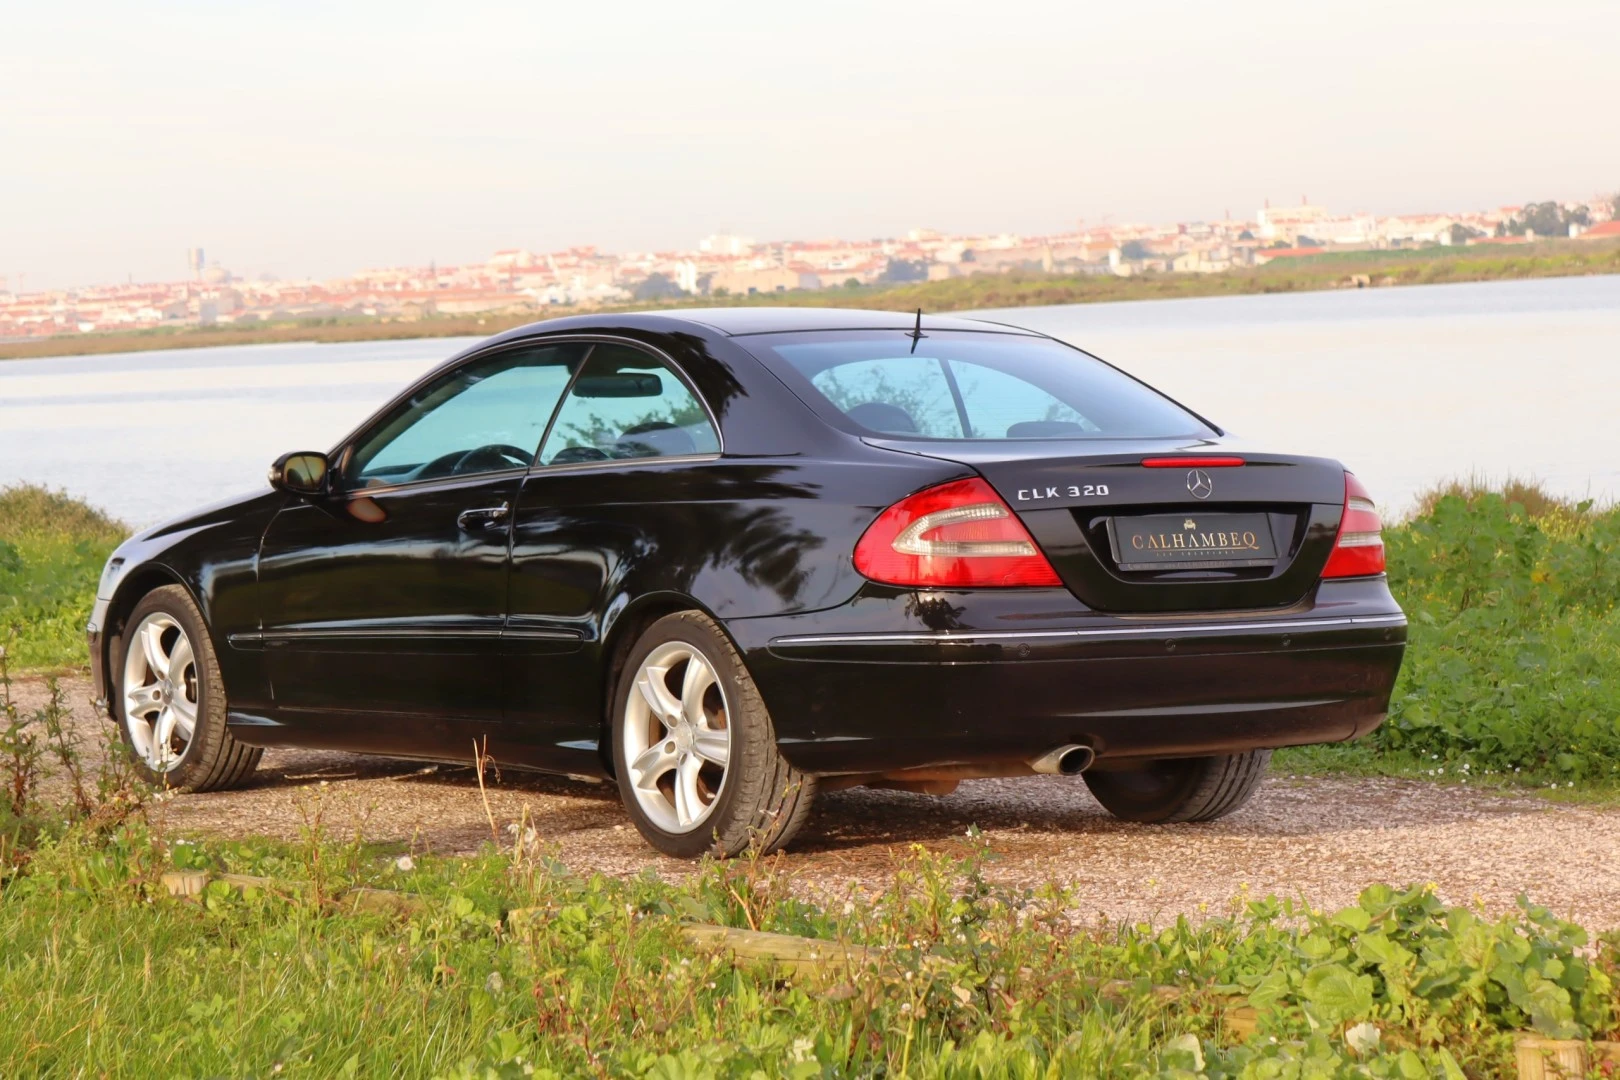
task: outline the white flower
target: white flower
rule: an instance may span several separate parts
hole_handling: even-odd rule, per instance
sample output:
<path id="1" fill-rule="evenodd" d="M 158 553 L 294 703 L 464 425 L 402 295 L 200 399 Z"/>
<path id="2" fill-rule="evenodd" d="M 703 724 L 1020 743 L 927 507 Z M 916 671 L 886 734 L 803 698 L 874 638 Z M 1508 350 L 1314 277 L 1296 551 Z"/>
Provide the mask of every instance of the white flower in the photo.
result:
<path id="1" fill-rule="evenodd" d="M 396 869 L 401 872 L 409 872 L 415 869 L 415 864 L 413 859 L 409 854 L 398 857 L 395 862 Z"/>
<path id="2" fill-rule="evenodd" d="M 814 1041 L 807 1037 L 801 1037 L 794 1040 L 789 1051 L 791 1059 L 796 1063 L 802 1063 L 808 1060 L 813 1056 L 814 1046 Z"/>
<path id="3" fill-rule="evenodd" d="M 1366 1056 L 1378 1050 L 1381 1038 L 1381 1032 L 1376 1026 L 1368 1022 L 1362 1022 L 1348 1029 L 1345 1033 L 1345 1041 L 1349 1048 L 1359 1056 Z"/>

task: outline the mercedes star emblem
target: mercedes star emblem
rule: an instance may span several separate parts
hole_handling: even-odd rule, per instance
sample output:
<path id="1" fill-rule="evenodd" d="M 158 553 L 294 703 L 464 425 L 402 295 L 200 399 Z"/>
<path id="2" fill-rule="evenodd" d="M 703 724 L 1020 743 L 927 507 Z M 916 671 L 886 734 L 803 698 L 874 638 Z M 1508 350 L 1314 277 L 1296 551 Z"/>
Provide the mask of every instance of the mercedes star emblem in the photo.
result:
<path id="1" fill-rule="evenodd" d="M 1187 489 L 1196 499 L 1206 499 L 1212 494 L 1213 486 L 1210 476 L 1204 471 L 1200 469 L 1193 469 L 1187 473 Z"/>

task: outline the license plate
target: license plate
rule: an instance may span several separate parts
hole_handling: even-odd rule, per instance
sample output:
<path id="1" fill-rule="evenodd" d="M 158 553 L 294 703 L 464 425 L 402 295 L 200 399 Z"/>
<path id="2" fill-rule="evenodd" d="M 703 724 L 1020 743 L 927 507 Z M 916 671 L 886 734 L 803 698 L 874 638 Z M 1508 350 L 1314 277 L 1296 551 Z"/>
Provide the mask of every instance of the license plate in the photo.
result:
<path id="1" fill-rule="evenodd" d="M 1122 570 L 1225 568 L 1269 566 L 1276 562 L 1277 554 L 1268 516 L 1264 514 L 1193 514 L 1111 518 L 1108 528 L 1115 563 Z"/>

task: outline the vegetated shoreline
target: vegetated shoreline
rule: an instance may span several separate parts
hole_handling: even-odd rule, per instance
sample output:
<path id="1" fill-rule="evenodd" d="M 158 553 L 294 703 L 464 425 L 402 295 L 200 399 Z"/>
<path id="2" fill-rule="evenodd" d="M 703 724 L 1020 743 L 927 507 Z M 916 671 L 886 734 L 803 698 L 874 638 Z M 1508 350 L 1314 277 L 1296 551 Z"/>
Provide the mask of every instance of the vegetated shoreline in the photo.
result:
<path id="1" fill-rule="evenodd" d="M 1263 267 L 1212 274 L 1070 275 L 1021 272 L 906 284 L 802 290 L 753 296 L 712 296 L 593 309 L 562 307 L 477 315 L 433 316 L 408 322 L 377 317 L 309 319 L 283 322 L 71 335 L 0 343 L 0 360 L 274 343 L 325 343 L 489 335 L 549 317 L 590 312 L 657 311 L 720 305 L 834 307 L 940 312 L 1019 307 L 1323 291 L 1365 285 L 1377 287 L 1620 274 L 1620 242 L 1564 240 L 1506 247 L 1434 248 L 1334 253 L 1280 260 Z"/>
<path id="2" fill-rule="evenodd" d="M 1511 480 L 1494 489 L 1477 481 L 1443 484 L 1422 497 L 1413 518 L 1385 528 L 1391 587 L 1410 620 L 1409 645 L 1387 722 L 1365 741 L 1284 751 L 1277 764 L 1288 771 L 1424 777 L 1477 784 L 1567 789 L 1607 800 L 1620 790 L 1620 685 L 1611 676 L 1620 659 L 1620 505 L 1596 507 L 1554 497 L 1532 483 Z M 102 564 L 128 529 L 78 500 L 37 487 L 0 489 L 0 643 L 12 672 L 81 669 L 87 664 L 83 631 Z"/>

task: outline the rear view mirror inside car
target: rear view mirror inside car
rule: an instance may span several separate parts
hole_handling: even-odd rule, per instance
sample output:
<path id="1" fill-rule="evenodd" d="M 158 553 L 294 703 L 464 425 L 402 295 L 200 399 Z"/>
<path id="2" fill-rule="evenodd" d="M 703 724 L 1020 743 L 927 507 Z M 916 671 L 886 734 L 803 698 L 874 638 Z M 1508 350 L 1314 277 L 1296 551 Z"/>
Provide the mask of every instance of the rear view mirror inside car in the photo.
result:
<path id="1" fill-rule="evenodd" d="M 623 372 L 607 375 L 583 376 L 576 381 L 573 392 L 576 396 L 584 398 L 628 398 L 660 396 L 663 391 L 661 379 L 657 374 L 644 372 Z"/>

